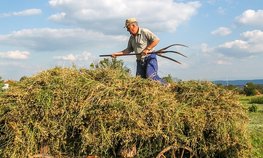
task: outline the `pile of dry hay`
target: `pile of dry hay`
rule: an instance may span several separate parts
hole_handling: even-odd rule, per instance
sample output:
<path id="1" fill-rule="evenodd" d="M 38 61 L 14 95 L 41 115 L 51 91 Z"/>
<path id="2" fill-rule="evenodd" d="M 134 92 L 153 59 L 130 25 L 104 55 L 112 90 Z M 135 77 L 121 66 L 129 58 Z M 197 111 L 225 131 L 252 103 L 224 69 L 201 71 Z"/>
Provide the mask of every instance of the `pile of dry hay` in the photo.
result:
<path id="1" fill-rule="evenodd" d="M 173 85 L 167 88 L 156 82 L 148 80 L 132 77 L 121 69 L 99 68 L 90 70 L 73 68 L 54 68 L 22 80 L 3 94 L 0 98 L 0 157 L 28 157 L 40 152 L 42 146 L 48 147 L 48 154 L 60 157 L 76 157 L 86 155 L 96 155 L 100 157 L 118 157 L 119 148 L 136 145 L 137 151 L 137 157 L 150 158 L 154 157 L 166 147 L 176 143 L 190 148 L 199 157 L 246 157 L 249 153 L 249 143 L 247 129 L 247 116 L 232 92 L 222 89 L 209 82 L 194 81 L 182 82 Z"/>

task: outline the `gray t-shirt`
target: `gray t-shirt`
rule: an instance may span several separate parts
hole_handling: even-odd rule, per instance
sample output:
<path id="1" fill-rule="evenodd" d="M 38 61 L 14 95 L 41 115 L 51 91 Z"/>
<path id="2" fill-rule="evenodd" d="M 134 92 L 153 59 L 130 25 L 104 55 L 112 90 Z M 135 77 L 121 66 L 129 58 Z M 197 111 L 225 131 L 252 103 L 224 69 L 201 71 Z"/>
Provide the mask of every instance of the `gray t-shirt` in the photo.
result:
<path id="1" fill-rule="evenodd" d="M 155 40 L 159 38 L 149 30 L 145 28 L 139 28 L 139 30 L 136 36 L 131 35 L 128 42 L 127 50 L 130 52 L 140 53 L 150 44 Z M 137 55 L 137 60 L 140 60 L 146 56 Z"/>

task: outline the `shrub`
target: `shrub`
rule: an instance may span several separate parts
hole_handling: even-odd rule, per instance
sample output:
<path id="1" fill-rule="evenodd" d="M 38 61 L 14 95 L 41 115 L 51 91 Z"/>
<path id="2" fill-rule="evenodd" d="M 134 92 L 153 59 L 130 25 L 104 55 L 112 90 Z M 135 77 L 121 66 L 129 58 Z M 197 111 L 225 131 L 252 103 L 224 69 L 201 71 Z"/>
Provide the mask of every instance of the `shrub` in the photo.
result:
<path id="1" fill-rule="evenodd" d="M 254 83 L 250 82 L 248 83 L 244 86 L 244 91 L 247 96 L 253 96 L 257 94 L 257 92 L 256 85 Z"/>
<path id="2" fill-rule="evenodd" d="M 263 104 L 263 96 L 259 96 L 251 98 L 250 102 L 248 103 L 253 104 Z"/>
<path id="3" fill-rule="evenodd" d="M 248 108 L 249 112 L 257 112 L 258 108 L 256 105 L 253 104 Z"/>

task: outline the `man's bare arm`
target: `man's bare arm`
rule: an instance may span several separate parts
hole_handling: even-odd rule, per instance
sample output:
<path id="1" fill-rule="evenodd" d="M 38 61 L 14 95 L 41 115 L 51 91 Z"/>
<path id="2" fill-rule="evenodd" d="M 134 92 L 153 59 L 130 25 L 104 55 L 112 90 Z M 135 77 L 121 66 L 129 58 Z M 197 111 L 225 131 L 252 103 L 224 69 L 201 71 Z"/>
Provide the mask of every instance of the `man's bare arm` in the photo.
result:
<path id="1" fill-rule="evenodd" d="M 126 49 L 123 50 L 119 52 L 116 52 L 112 54 L 112 57 L 116 57 L 124 54 L 129 54 L 130 52 Z"/>
<path id="2" fill-rule="evenodd" d="M 159 43 L 160 39 L 156 38 L 158 39 L 156 39 L 143 50 L 142 54 L 146 55 L 147 54 Z"/>

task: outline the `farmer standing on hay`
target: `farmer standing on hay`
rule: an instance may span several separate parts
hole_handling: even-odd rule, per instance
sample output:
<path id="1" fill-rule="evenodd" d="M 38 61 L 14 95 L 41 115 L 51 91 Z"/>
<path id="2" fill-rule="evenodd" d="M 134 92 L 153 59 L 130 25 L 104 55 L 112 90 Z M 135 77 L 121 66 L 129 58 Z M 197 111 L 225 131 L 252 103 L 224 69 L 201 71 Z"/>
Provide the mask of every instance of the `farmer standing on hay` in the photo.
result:
<path id="1" fill-rule="evenodd" d="M 112 53 L 112 57 L 116 57 L 119 55 L 128 54 L 132 52 L 134 52 L 139 54 L 141 55 L 136 55 L 137 60 L 137 65 L 136 76 L 140 76 L 143 78 L 147 78 L 161 82 L 162 84 L 166 84 L 166 82 L 158 76 L 157 72 L 158 70 L 158 65 L 157 61 L 156 54 L 148 54 L 149 52 L 153 52 L 154 48 L 159 42 L 160 41 L 158 37 L 153 33 L 149 30 L 145 28 L 140 28 L 136 19 L 137 18 L 128 18 L 130 19 L 126 19 L 124 28 L 125 27 L 130 34 L 130 38 L 129 39 L 127 48 L 119 52 Z"/>

